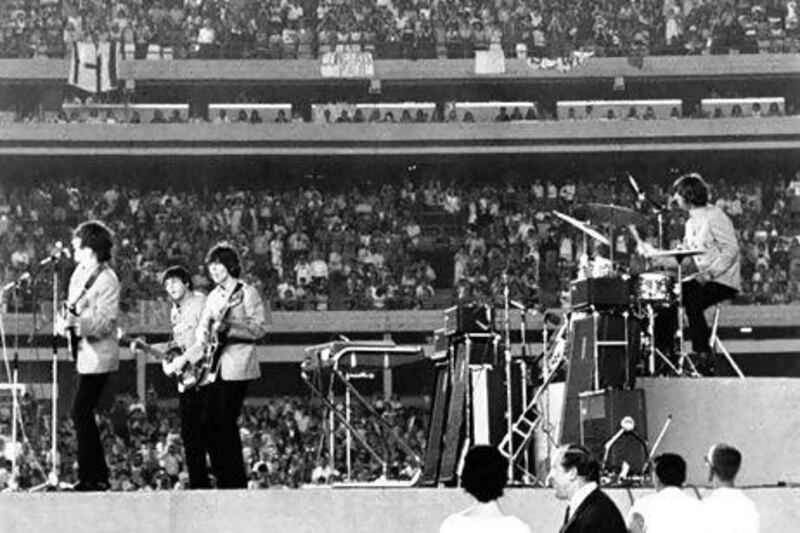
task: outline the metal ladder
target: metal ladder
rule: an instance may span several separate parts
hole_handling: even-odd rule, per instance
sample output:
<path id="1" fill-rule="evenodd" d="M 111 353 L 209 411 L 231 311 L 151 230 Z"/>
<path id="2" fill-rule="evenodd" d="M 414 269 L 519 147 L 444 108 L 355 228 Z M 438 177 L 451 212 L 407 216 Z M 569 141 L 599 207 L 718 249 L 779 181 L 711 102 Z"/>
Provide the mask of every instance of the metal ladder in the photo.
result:
<path id="1" fill-rule="evenodd" d="M 500 451 L 513 465 L 526 448 L 533 436 L 542 419 L 538 406 L 540 399 L 552 381 L 565 360 L 562 356 L 556 362 L 555 366 L 550 372 L 531 400 L 517 419 L 512 426 L 511 433 L 505 435 L 498 447 Z M 511 448 L 512 439 L 519 440 Z"/>

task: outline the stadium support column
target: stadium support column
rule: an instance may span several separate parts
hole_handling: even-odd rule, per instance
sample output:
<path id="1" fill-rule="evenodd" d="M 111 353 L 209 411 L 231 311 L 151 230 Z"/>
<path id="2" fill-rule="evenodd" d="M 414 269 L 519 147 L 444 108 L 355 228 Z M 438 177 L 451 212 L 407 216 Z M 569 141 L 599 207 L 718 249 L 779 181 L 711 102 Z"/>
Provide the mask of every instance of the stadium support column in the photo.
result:
<path id="1" fill-rule="evenodd" d="M 383 396 L 385 401 L 391 400 L 393 393 L 393 376 L 388 353 L 385 353 L 383 361 L 383 374 L 382 378 L 383 388 Z M 383 341 L 391 342 L 392 340 L 390 333 L 385 333 Z"/>
<path id="2" fill-rule="evenodd" d="M 136 388 L 137 394 L 140 399 L 144 400 L 147 387 L 146 386 L 146 369 L 148 356 L 141 350 L 137 350 L 133 353 L 136 366 Z"/>

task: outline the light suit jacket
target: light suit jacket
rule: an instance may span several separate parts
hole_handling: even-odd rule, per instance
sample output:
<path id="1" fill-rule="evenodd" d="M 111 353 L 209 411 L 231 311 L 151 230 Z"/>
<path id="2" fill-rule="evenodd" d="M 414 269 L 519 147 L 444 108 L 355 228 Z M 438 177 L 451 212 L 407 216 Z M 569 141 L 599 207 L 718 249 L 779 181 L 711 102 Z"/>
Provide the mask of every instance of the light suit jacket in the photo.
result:
<path id="1" fill-rule="evenodd" d="M 120 291 L 118 278 L 112 269 L 106 265 L 87 292 L 75 302 L 95 268 L 87 268 L 79 265 L 71 277 L 68 292 L 68 302 L 75 306 L 79 319 L 77 325 L 77 334 L 81 337 L 78 351 L 77 370 L 79 374 L 96 374 L 116 371 L 119 367 L 119 348 L 117 336 Z"/>

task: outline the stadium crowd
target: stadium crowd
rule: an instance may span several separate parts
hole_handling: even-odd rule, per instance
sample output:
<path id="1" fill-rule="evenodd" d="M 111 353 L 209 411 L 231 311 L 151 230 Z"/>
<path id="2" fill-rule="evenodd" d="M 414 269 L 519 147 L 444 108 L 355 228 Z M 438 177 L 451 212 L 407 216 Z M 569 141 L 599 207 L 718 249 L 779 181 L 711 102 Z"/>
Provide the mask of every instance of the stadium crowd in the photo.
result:
<path id="1" fill-rule="evenodd" d="M 228 240 L 241 250 L 244 274 L 278 310 L 415 309 L 444 307 L 465 294 L 500 303 L 504 276 L 507 272 L 512 297 L 536 304 L 555 305 L 574 276 L 584 250 L 582 237 L 570 226 L 552 217 L 552 210 L 570 213 L 588 201 L 630 206 L 635 204 L 625 178 L 603 182 L 509 182 L 492 185 L 427 180 L 413 175 L 401 183 L 376 183 L 356 186 L 310 181 L 303 185 L 246 190 L 226 189 L 140 189 L 131 186 L 99 185 L 75 179 L 0 190 L 0 258 L 3 280 L 12 281 L 50 254 L 55 242 L 70 242 L 69 230 L 82 220 L 96 218 L 107 221 L 117 234 L 115 268 L 121 280 L 123 308 L 135 309 L 139 300 L 166 300 L 158 275 L 170 264 L 183 263 L 193 270 L 195 286 L 203 290 L 211 287 L 203 265 L 205 252 L 217 241 Z M 791 200 L 785 181 L 765 178 L 763 182 L 715 183 L 715 201 L 731 215 L 742 241 L 744 290 L 737 302 L 751 304 L 800 302 L 800 243 L 789 205 Z M 669 211 L 665 232 L 668 242 L 682 235 L 683 223 L 677 211 Z M 616 234 L 618 258 L 632 252 L 632 241 L 625 233 Z M 37 301 L 47 301 L 48 276 L 37 276 Z M 651 186 L 651 198 L 666 199 L 666 182 Z M 658 232 L 652 222 L 644 234 L 653 241 Z"/>
<path id="2" fill-rule="evenodd" d="M 276 397 L 246 405 L 239 422 L 245 461 L 249 475 L 249 488 L 296 488 L 304 484 L 346 480 L 345 435 L 337 431 L 334 468 L 330 466 L 322 408 L 307 398 L 295 397 Z M 159 400 L 152 389 L 144 401 L 126 396 L 118 396 L 113 405 L 101 415 L 99 425 L 110 471 L 111 489 L 120 491 L 174 489 L 186 488 L 188 481 L 180 432 L 178 406 Z M 20 404 L 27 440 L 18 453 L 19 488 L 24 489 L 44 483 L 50 468 L 49 405 L 26 396 Z M 396 480 L 409 479 L 415 474 L 415 464 L 377 422 L 365 415 L 363 408 L 354 406 L 352 413 L 354 426 L 388 465 L 387 478 Z M 372 406 L 402 440 L 421 458 L 424 449 L 427 410 L 394 400 L 372 399 Z M 71 420 L 65 416 L 59 423 L 59 481 L 73 484 L 77 479 L 77 445 Z M 355 481 L 374 481 L 383 475 L 381 464 L 354 441 L 350 480 Z M 0 453 L 0 490 L 9 485 L 11 471 L 10 449 Z M 0 434 L 10 434 L 10 412 L 5 406 L 0 409 Z"/>
<path id="3" fill-rule="evenodd" d="M 519 44 L 524 44 L 529 56 L 556 58 L 581 50 L 600 56 L 648 54 L 685 54 L 743 52 L 795 52 L 799 49 L 797 0 L 732 2 L 717 0 L 702 2 L 652 1 L 635 2 L 587 0 L 580 1 L 464 0 L 373 0 L 369 1 L 241 0 L 237 2 L 156 0 L 107 2 L 90 2 L 39 0 L 3 0 L 0 4 L 0 57 L 63 57 L 72 42 L 87 40 L 116 41 L 136 58 L 163 56 L 174 58 L 265 58 L 278 59 L 311 58 L 334 49 L 372 50 L 378 58 L 472 57 L 473 51 L 500 45 L 508 56 L 516 54 Z"/>

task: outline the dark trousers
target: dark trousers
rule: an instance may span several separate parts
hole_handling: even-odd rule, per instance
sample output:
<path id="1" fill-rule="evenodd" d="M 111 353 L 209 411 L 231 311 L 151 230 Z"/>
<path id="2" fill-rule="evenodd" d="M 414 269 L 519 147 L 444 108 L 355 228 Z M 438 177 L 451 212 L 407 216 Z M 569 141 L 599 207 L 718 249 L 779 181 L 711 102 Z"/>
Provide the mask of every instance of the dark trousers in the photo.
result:
<path id="1" fill-rule="evenodd" d="M 218 488 L 247 488 L 247 479 L 242 452 L 242 446 L 237 421 L 242 408 L 248 383 L 247 381 L 225 381 L 219 376 L 216 381 L 206 386 L 207 392 L 205 416 L 205 426 L 207 434 L 207 440 L 212 472 L 216 479 Z"/>
<path id="2" fill-rule="evenodd" d="M 203 489 L 210 488 L 209 472 L 207 458 L 207 450 L 205 429 L 203 425 L 203 417 L 206 406 L 207 387 L 193 387 L 181 393 L 179 399 L 181 422 L 181 433 L 184 449 L 186 464 L 189 476 L 189 489 Z"/>
<path id="3" fill-rule="evenodd" d="M 708 353 L 712 351 L 709 342 L 711 331 L 704 314 L 705 309 L 727 299 L 735 297 L 738 291 L 731 287 L 715 282 L 700 283 L 692 280 L 682 283 L 682 292 L 683 304 L 688 323 L 687 337 L 692 343 L 692 351 L 700 353 Z M 663 309 L 657 314 L 655 326 L 655 344 L 666 356 L 673 353 L 674 343 L 677 321 L 677 308 Z"/>
<path id="4" fill-rule="evenodd" d="M 709 342 L 711 331 L 704 314 L 705 309 L 720 302 L 734 297 L 738 291 L 731 287 L 712 281 L 702 284 L 692 280 L 682 284 L 683 302 L 688 322 L 688 331 L 689 337 L 692 342 L 693 351 L 709 353 L 711 349 Z"/>
<path id="5" fill-rule="evenodd" d="M 71 415 L 76 431 L 78 450 L 78 473 L 79 481 L 87 485 L 95 485 L 99 483 L 108 483 L 109 473 L 99 432 L 95 419 L 95 411 L 110 374 L 105 373 L 101 374 L 79 374 L 76 394 L 73 404 Z"/>

